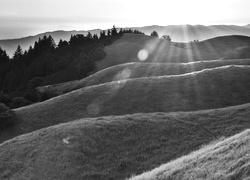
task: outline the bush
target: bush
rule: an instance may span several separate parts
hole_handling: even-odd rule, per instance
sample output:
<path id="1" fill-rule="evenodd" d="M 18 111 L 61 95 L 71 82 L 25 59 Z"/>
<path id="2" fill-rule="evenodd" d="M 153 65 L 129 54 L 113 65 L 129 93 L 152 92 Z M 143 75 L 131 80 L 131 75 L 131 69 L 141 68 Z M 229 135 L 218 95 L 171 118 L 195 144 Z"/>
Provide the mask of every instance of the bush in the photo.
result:
<path id="1" fill-rule="evenodd" d="M 40 77 L 36 77 L 28 81 L 28 87 L 31 88 L 35 88 L 39 86 L 44 86 L 46 83 L 45 79 Z"/>
<path id="2" fill-rule="evenodd" d="M 23 95 L 24 99 L 25 99 L 32 102 L 36 102 L 40 99 L 39 98 L 35 92 L 27 92 Z"/>
<path id="3" fill-rule="evenodd" d="M 8 106 L 11 102 L 11 98 L 8 94 L 4 94 L 0 93 L 0 103 L 3 103 Z"/>
<path id="4" fill-rule="evenodd" d="M 159 38 L 159 36 L 157 32 L 155 31 L 154 31 L 149 35 L 153 37 Z"/>
<path id="5" fill-rule="evenodd" d="M 16 117 L 14 112 L 12 111 L 6 106 L 2 103 L 0 103 L 0 130 L 4 130 L 3 129 L 14 125 L 16 121 Z"/>
<path id="6" fill-rule="evenodd" d="M 0 104 L 0 114 L 5 112 L 9 110 L 9 109 L 5 104 L 1 103 Z"/>
<path id="7" fill-rule="evenodd" d="M 25 106 L 32 104 L 31 102 L 26 99 L 22 97 L 16 97 L 14 98 L 13 98 L 11 103 L 10 104 L 10 108 L 13 109 Z"/>
<path id="8" fill-rule="evenodd" d="M 39 92 L 39 101 L 42 102 L 47 100 L 53 97 L 54 96 L 49 96 L 47 92 Z"/>

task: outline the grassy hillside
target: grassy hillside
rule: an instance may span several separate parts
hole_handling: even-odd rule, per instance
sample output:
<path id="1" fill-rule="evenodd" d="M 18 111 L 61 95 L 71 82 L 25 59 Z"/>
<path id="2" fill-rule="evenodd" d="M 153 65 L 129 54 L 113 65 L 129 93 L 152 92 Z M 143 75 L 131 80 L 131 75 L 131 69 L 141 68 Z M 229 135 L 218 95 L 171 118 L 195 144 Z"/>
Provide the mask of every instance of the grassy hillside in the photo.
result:
<path id="1" fill-rule="evenodd" d="M 176 58 L 180 60 L 177 62 L 185 62 L 185 56 L 184 58 L 185 50 L 180 47 L 176 47 L 174 44 L 164 40 L 158 38 L 154 38 L 150 36 L 140 35 L 124 34 L 122 37 L 110 45 L 105 47 L 106 56 L 103 60 L 98 62 L 97 65 L 98 70 L 104 69 L 108 67 L 120 64 L 131 62 L 136 62 L 140 61 L 138 58 L 138 52 L 143 49 L 147 50 L 149 55 L 145 62 L 157 62 L 155 63 L 164 62 L 176 62 Z"/>
<path id="2" fill-rule="evenodd" d="M 185 43 L 181 43 L 169 42 L 165 40 L 148 36 L 143 35 L 131 34 L 124 34 L 122 37 L 110 45 L 105 47 L 106 57 L 101 61 L 97 62 L 97 69 L 99 70 L 107 68 L 114 65 L 126 63 L 131 62 L 137 62 L 141 60 L 138 57 L 138 53 L 143 49 L 148 52 L 148 57 L 145 62 L 165 63 L 172 62 L 188 62 L 204 60 L 221 59 L 231 59 L 250 58 L 250 54 L 248 50 L 250 49 L 250 37 L 242 36 L 230 36 L 218 37 L 199 42 Z"/>
<path id="3" fill-rule="evenodd" d="M 221 109 L 200 111 L 198 112 L 163 113 L 140 114 L 120 116 L 113 116 L 83 119 L 43 129 L 32 133 L 17 137 L 0 145 L 0 179 L 99 179 L 122 179 L 129 177 L 133 174 L 140 174 L 153 168 L 189 153 L 197 149 L 202 145 L 208 143 L 216 138 L 231 136 L 245 129 L 250 128 L 250 104 L 244 104 L 239 106 Z"/>
<path id="4" fill-rule="evenodd" d="M 46 92 L 50 96 L 56 96 L 70 92 L 74 90 L 89 86 L 91 86 L 124 79 L 130 79 L 144 77 L 148 77 L 170 75 L 175 75 L 188 73 L 208 68 L 213 68 L 228 65 L 250 65 L 250 59 L 239 59 L 235 60 L 229 60 L 225 61 L 223 60 L 205 61 L 201 61 L 186 63 L 153 63 L 137 62 L 118 65 L 107 68 L 96 73 L 88 77 L 81 80 L 73 81 L 68 82 L 59 84 L 51 85 L 37 88 L 39 92 L 44 93 Z"/>
<path id="5" fill-rule="evenodd" d="M 246 103 L 250 102 L 250 66 L 224 66 L 213 69 L 208 69 L 193 73 L 178 75 L 142 78 L 119 81 L 83 88 L 64 95 L 53 98 L 44 102 L 17 109 L 15 111 L 19 120 L 19 124 L 11 129 L 7 130 L 0 135 L 0 140 L 8 139 L 17 135 L 29 132 L 60 123 L 66 122 L 85 117 L 93 117 L 109 115 L 121 115 L 137 113 L 189 111 L 224 107 Z"/>
<path id="6" fill-rule="evenodd" d="M 250 157 L 249 153 L 250 149 L 250 130 L 248 130 L 229 138 L 209 145 L 203 148 L 188 155 L 175 160 L 159 167 L 151 171 L 130 179 L 131 180 L 149 180 L 184 179 L 244 179 L 248 179 L 250 175 Z"/>

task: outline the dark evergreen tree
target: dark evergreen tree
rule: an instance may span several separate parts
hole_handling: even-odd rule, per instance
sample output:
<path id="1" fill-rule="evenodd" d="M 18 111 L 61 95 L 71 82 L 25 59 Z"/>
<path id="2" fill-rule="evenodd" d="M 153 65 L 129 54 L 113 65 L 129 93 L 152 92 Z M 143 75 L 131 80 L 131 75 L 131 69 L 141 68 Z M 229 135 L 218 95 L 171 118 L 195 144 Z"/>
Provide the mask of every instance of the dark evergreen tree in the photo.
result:
<path id="1" fill-rule="evenodd" d="M 92 35 L 89 31 L 86 37 L 89 39 L 92 39 Z"/>
<path id="2" fill-rule="evenodd" d="M 94 34 L 93 36 L 93 40 L 96 41 L 98 41 L 98 37 L 97 34 Z"/>
<path id="3" fill-rule="evenodd" d="M 0 46 L 0 64 L 3 63 L 7 62 L 9 60 L 9 56 L 7 54 L 5 50 L 3 50 Z"/>
<path id="4" fill-rule="evenodd" d="M 114 24 L 113 27 L 111 30 L 111 35 L 114 36 L 118 34 L 117 31 L 116 27 L 115 26 Z"/>
<path id="5" fill-rule="evenodd" d="M 111 32 L 110 29 L 108 29 L 107 34 L 107 36 L 111 36 Z"/>
<path id="6" fill-rule="evenodd" d="M 124 29 L 120 28 L 119 34 L 123 34 L 123 30 Z"/>
<path id="7" fill-rule="evenodd" d="M 62 41 L 62 40 L 61 38 L 58 44 L 58 48 L 60 48 L 64 47 L 68 45 L 68 42 L 66 41 Z"/>
<path id="8" fill-rule="evenodd" d="M 22 49 L 20 45 L 19 44 L 14 54 L 13 59 L 16 60 L 20 60 L 23 54 L 23 53 Z"/>
<path id="9" fill-rule="evenodd" d="M 100 38 L 104 38 L 106 36 L 106 32 L 105 31 L 101 31 L 100 34 Z"/>

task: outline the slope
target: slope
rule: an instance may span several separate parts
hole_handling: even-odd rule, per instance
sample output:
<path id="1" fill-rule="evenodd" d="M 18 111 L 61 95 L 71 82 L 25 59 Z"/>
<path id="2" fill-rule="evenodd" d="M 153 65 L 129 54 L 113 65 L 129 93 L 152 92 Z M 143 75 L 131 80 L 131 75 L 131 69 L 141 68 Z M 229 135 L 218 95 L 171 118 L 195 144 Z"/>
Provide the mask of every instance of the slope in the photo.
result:
<path id="1" fill-rule="evenodd" d="M 139 114 L 120 116 L 113 116 L 83 119 L 43 129 L 32 133 L 17 137 L 0 145 L 0 179 L 103 179 L 123 179 L 132 175 L 142 173 L 178 157 L 189 153 L 203 145 L 208 143 L 213 140 L 215 135 L 218 139 L 222 136 L 230 136 L 250 127 L 249 121 L 250 117 L 250 104 L 221 109 L 200 111 L 196 112 Z"/>
<path id="2" fill-rule="evenodd" d="M 199 71 L 203 69 L 219 67 L 227 65 L 250 65 L 250 59 L 239 59 L 235 60 L 229 60 L 225 61 L 223 60 L 203 61 L 199 61 L 187 63 L 153 63 L 139 62 L 129 63 L 113 66 L 100 71 L 88 77 L 81 80 L 72 81 L 58 84 L 39 87 L 37 89 L 39 93 L 46 93 L 50 97 L 52 97 L 67 93 L 84 87 L 96 85 L 114 81 L 144 77 L 148 77 L 170 75 L 175 75 L 188 73 L 196 71 Z"/>
<path id="3" fill-rule="evenodd" d="M 197 40 L 201 41 L 212 38 L 220 36 L 233 35 L 241 35 L 250 36 L 249 29 L 249 25 L 245 26 L 225 25 L 212 25 L 208 26 L 200 25 L 192 25 L 187 24 L 183 25 L 177 25 L 159 26 L 155 25 L 151 26 L 139 27 L 135 27 L 132 29 L 137 29 L 143 32 L 149 36 L 152 31 L 157 31 L 160 36 L 165 35 L 170 35 L 173 41 L 178 42 L 187 42 Z"/>
<path id="4" fill-rule="evenodd" d="M 17 109 L 15 111 L 19 120 L 19 124 L 12 128 L 3 132 L 0 137 L 1 141 L 11 138 L 15 136 L 53 125 L 85 117 L 93 117 L 109 115 L 121 115 L 137 113 L 188 111 L 217 108 L 241 104 L 250 102 L 250 66 L 224 66 L 216 68 L 204 70 L 192 73 L 180 75 L 152 77 L 124 80 L 83 88 L 51 99 L 44 102 Z"/>
<path id="5" fill-rule="evenodd" d="M 124 34 L 122 37 L 110 45 L 105 47 L 106 57 L 102 60 L 97 63 L 97 69 L 99 70 L 103 69 L 119 64 L 142 61 L 148 62 L 163 63 L 173 63 L 179 62 L 179 63 L 196 61 L 217 59 L 250 58 L 250 55 L 248 51 L 250 47 L 250 37 L 244 36 L 230 36 L 218 37 L 211 39 L 206 40 L 199 42 L 181 43 L 169 42 L 165 40 L 139 34 Z M 140 58 L 139 54 L 142 54 L 142 58 Z"/>
<path id="6" fill-rule="evenodd" d="M 250 130 L 248 129 L 241 133 L 229 138 L 209 145 L 203 148 L 188 155 L 175 160 L 159 167 L 151 171 L 130 179 L 133 180 L 149 180 L 184 179 L 245 179 L 249 178 L 250 174 L 250 157 L 249 153 L 250 147 Z"/>

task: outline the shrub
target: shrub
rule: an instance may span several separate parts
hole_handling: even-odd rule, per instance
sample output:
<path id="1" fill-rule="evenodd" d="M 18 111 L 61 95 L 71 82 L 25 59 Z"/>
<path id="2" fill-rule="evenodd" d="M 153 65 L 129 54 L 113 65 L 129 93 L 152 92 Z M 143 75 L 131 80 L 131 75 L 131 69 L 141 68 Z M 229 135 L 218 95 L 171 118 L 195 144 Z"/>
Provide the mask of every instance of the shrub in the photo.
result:
<path id="1" fill-rule="evenodd" d="M 40 92 L 39 95 L 39 101 L 42 102 L 47 100 L 51 98 L 50 97 L 47 92 Z"/>
<path id="2" fill-rule="evenodd" d="M 12 111 L 6 106 L 2 103 L 0 103 L 0 130 L 4 130 L 3 129 L 14 125 L 16 121 L 16 117 L 14 112 Z"/>
<path id="3" fill-rule="evenodd" d="M 5 104 L 1 103 L 0 104 L 0 114 L 5 112 L 9 110 L 9 109 Z"/>
<path id="4" fill-rule="evenodd" d="M 39 100 L 39 96 L 38 98 L 37 93 L 33 92 L 27 92 L 23 95 L 24 99 L 25 99 L 32 102 L 37 102 Z"/>
<path id="5" fill-rule="evenodd" d="M 9 95 L 8 94 L 4 94 L 0 93 L 0 102 L 3 103 L 8 106 L 11 102 L 11 99 Z"/>
<path id="6" fill-rule="evenodd" d="M 46 83 L 45 79 L 40 77 L 36 77 L 28 81 L 28 87 L 31 88 L 36 88 L 36 87 L 45 85 Z"/>
<path id="7" fill-rule="evenodd" d="M 18 108 L 24 106 L 26 106 L 32 104 L 31 102 L 26 99 L 22 97 L 16 97 L 14 98 L 13 98 L 11 103 L 10 104 L 10 108 L 13 109 Z"/>

